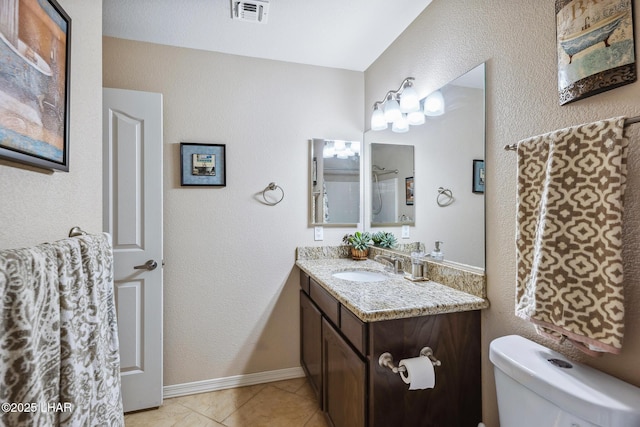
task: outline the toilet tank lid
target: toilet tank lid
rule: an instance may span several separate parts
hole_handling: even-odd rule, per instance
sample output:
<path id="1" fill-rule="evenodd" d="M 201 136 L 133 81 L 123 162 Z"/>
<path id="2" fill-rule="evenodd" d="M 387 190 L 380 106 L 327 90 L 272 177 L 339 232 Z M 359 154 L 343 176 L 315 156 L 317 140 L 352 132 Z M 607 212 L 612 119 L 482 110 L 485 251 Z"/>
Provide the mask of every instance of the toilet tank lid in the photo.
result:
<path id="1" fill-rule="evenodd" d="M 494 366 L 516 381 L 560 408 L 599 426 L 621 427 L 625 426 L 640 426 L 640 388 L 636 387 L 588 366 L 571 361 L 572 368 L 562 368 L 550 363 L 548 359 L 568 360 L 565 356 L 520 336 L 511 335 L 494 339 L 490 345 L 490 359 Z"/>

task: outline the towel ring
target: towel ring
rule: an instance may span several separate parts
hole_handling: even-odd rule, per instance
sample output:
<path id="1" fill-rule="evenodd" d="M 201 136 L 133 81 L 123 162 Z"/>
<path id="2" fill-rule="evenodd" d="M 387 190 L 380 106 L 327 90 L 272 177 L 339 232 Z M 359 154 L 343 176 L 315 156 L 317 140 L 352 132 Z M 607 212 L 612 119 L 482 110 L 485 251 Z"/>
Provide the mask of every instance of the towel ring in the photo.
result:
<path id="1" fill-rule="evenodd" d="M 276 205 L 281 202 L 284 198 L 285 194 L 283 188 L 278 185 L 274 182 L 272 182 L 263 190 L 262 195 L 264 200 L 266 204 L 272 206 Z M 280 198 L 276 201 L 270 201 L 266 198 L 266 194 L 264 194 L 268 191 L 276 191 L 274 190 L 278 190 L 282 193 L 281 194 Z"/>
<path id="2" fill-rule="evenodd" d="M 451 190 L 450 189 L 446 189 L 442 187 L 438 188 L 437 202 L 438 206 L 443 207 L 444 207 L 448 206 L 454 202 L 455 198 L 454 198 Z"/>

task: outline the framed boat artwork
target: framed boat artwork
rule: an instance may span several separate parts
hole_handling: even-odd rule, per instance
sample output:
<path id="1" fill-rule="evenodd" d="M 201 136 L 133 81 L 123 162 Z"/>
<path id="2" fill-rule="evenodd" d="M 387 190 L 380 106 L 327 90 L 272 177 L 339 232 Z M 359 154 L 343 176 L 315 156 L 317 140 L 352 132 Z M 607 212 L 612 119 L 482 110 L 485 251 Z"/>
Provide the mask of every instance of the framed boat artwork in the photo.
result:
<path id="1" fill-rule="evenodd" d="M 558 81 L 559 101 L 562 105 L 637 81 L 634 39 L 632 0 L 555 0 L 558 67 Z"/>
<path id="2" fill-rule="evenodd" d="M 71 19 L 55 0 L 0 0 L 0 158 L 51 170 L 69 171 L 69 103 Z"/>

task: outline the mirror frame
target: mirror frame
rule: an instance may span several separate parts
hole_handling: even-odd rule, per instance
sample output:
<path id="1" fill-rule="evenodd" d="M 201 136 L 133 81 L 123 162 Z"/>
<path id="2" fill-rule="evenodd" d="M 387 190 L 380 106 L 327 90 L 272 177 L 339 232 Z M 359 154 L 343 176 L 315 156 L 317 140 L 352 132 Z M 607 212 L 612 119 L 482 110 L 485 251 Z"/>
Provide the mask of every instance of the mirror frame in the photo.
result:
<path id="1" fill-rule="evenodd" d="M 308 182 L 307 186 L 308 190 L 308 223 L 309 227 L 334 227 L 351 228 L 358 227 L 362 222 L 364 211 L 363 205 L 364 201 L 363 177 L 365 150 L 363 142 L 352 139 L 348 140 L 336 138 L 312 138 L 308 140 L 309 142 L 309 167 Z M 336 223 L 314 222 L 314 211 L 313 192 L 314 174 L 317 174 L 316 167 L 314 163 L 314 141 L 318 140 L 329 141 L 342 140 L 348 142 L 358 142 L 360 146 L 359 164 L 358 175 L 359 200 L 358 221 L 354 223 Z"/>

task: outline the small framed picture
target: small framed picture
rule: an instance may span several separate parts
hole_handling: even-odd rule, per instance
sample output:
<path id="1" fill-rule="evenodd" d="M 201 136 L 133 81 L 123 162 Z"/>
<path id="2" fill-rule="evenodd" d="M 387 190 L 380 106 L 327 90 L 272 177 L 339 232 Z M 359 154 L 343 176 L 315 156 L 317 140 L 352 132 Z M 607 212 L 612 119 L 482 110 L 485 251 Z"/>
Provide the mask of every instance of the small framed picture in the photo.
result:
<path id="1" fill-rule="evenodd" d="M 180 143 L 181 157 L 181 186 L 226 186 L 226 146 L 222 144 L 185 143 Z"/>
<path id="2" fill-rule="evenodd" d="M 484 160 L 473 160 L 473 171 L 472 188 L 472 192 L 481 194 L 485 192 L 485 167 Z"/>
<path id="3" fill-rule="evenodd" d="M 405 179 L 406 201 L 406 205 L 414 205 L 414 177 L 407 177 Z"/>

